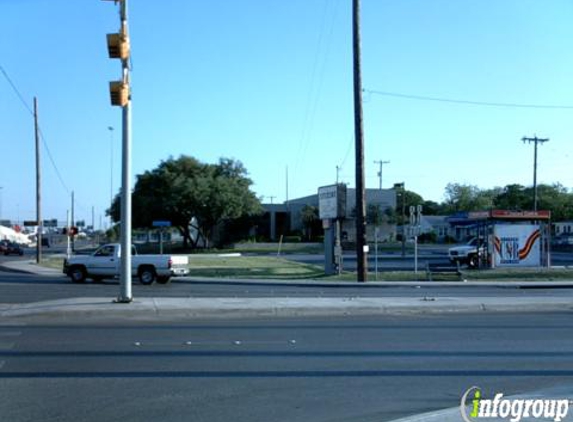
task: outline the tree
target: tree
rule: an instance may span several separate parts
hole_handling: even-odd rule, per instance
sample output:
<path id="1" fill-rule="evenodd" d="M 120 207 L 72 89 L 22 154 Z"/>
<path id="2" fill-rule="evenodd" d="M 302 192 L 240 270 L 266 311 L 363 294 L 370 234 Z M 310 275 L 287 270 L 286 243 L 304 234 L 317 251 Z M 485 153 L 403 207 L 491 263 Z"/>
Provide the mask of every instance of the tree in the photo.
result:
<path id="1" fill-rule="evenodd" d="M 498 193 L 494 199 L 494 207 L 499 209 L 512 210 L 526 210 L 531 208 L 531 200 L 532 196 L 530 196 L 527 190 L 524 186 L 517 184 L 511 184 L 499 189 Z"/>
<path id="2" fill-rule="evenodd" d="M 312 236 L 312 228 L 316 221 L 318 220 L 319 216 L 318 208 L 316 206 L 306 205 L 300 210 L 301 218 L 302 222 L 305 228 L 307 239 L 310 240 Z"/>
<path id="3" fill-rule="evenodd" d="M 493 205 L 494 191 L 482 191 L 477 186 L 469 185 L 465 185 L 454 183 L 449 183 L 445 189 L 444 211 L 450 214 L 463 211 L 481 211 L 491 209 Z"/>
<path id="4" fill-rule="evenodd" d="M 247 176 L 247 172 L 241 162 L 222 158 L 218 164 L 204 164 L 194 158 L 182 155 L 177 159 L 170 158 L 161 162 L 157 168 L 137 176 L 137 180 L 132 195 L 132 223 L 135 228 L 149 228 L 154 220 L 167 220 L 181 232 L 185 246 L 191 245 L 196 248 L 201 237 L 208 246 L 215 227 L 220 223 L 238 218 L 245 215 L 261 213 L 262 209 L 259 201 L 250 189 L 252 182 Z M 116 222 L 120 220 L 120 203 L 118 194 L 107 214 Z M 191 228 L 198 230 L 199 236 L 192 238 Z M 196 219 L 197 225 L 191 225 Z"/>

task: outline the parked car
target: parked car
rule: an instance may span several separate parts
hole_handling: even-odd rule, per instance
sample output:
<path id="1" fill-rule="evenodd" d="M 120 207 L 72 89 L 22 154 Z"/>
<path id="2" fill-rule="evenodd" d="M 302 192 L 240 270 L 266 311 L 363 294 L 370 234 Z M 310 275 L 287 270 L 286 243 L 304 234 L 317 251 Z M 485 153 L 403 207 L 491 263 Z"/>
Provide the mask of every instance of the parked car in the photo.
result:
<path id="1" fill-rule="evenodd" d="M 21 248 L 19 244 L 11 242 L 8 242 L 3 249 L 3 254 L 7 256 L 11 254 L 16 255 L 22 256 L 24 253 L 23 249 Z"/>
<path id="2" fill-rule="evenodd" d="M 453 247 L 448 249 L 448 255 L 450 262 L 464 264 L 471 268 L 476 268 L 478 264 L 479 257 L 483 256 L 486 252 L 485 244 L 477 238 L 472 238 L 467 244 L 460 246 Z"/>

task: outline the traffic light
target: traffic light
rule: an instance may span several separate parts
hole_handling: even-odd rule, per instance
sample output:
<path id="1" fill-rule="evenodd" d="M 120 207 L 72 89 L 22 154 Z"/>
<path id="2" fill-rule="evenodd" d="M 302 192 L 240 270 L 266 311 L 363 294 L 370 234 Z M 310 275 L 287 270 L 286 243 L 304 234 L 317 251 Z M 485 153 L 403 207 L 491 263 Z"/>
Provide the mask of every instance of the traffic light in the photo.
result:
<path id="1" fill-rule="evenodd" d="M 109 83 L 110 87 L 110 98 L 112 106 L 120 106 L 122 107 L 128 104 L 129 100 L 129 85 L 121 81 L 113 81 Z"/>
<path id="2" fill-rule="evenodd" d="M 108 52 L 110 58 L 118 58 L 124 60 L 128 60 L 130 53 L 130 49 L 129 38 L 127 34 L 119 33 L 115 33 L 113 34 L 107 34 L 107 38 Z"/>
<path id="3" fill-rule="evenodd" d="M 120 59 L 122 64 L 122 72 L 123 76 L 121 81 L 114 81 L 110 82 L 110 92 L 111 106 L 117 106 L 124 107 L 128 105 L 130 100 L 129 71 L 130 43 L 127 26 L 127 0 L 114 0 L 114 3 L 120 5 L 120 19 L 121 25 L 118 33 L 107 34 L 107 44 L 108 54 L 111 59 Z"/>

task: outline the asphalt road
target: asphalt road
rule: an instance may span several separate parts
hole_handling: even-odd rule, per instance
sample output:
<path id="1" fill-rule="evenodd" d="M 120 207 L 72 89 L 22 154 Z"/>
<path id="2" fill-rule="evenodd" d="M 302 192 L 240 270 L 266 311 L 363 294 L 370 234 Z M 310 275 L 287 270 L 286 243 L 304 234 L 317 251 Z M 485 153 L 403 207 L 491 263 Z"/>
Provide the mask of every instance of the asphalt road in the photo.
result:
<path id="1" fill-rule="evenodd" d="M 522 297 L 573 296 L 573 288 L 520 288 L 513 286 L 502 287 L 486 286 L 468 286 L 461 284 L 457 286 L 443 286 L 423 281 L 418 285 L 393 287 L 369 285 L 343 286 L 335 284 L 331 286 L 315 286 L 300 282 L 289 283 L 276 281 L 266 283 L 256 282 L 240 282 L 229 280 L 212 280 L 198 281 L 183 277 L 175 279 L 167 285 L 154 284 L 150 286 L 141 286 L 137 280 L 133 280 L 133 297 L 140 297 L 291 297 L 453 297 L 477 297 Z M 72 284 L 67 277 L 59 276 L 50 277 L 8 272 L 0 270 L 0 303 L 23 303 L 80 297 L 116 297 L 119 293 L 119 281 L 110 280 L 100 283 L 88 282 L 84 284 Z"/>
<path id="2" fill-rule="evenodd" d="M 48 325 L 0 324 L 0 414 L 3 420 L 14 422 L 33 421 L 138 421 L 280 422 L 313 421 L 387 421 L 414 414 L 457 406 L 464 391 L 477 384 L 485 392 L 501 392 L 508 395 L 573 384 L 573 344 L 571 314 L 502 315 L 481 314 L 477 315 L 324 319 L 189 322 L 183 325 L 159 324 L 138 325 L 124 321 L 99 326 L 96 321 L 77 321 L 77 325 Z"/>

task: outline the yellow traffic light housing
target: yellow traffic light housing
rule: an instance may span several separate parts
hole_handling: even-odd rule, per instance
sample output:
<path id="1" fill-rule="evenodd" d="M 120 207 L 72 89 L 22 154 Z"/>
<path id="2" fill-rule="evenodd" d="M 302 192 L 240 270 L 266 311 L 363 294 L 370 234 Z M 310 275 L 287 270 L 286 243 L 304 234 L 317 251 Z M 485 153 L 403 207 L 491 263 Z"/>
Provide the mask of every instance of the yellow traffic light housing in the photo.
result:
<path id="1" fill-rule="evenodd" d="M 130 47 L 129 40 L 128 36 L 120 33 L 115 33 L 113 34 L 107 34 L 107 39 L 108 53 L 110 58 L 118 58 L 124 60 L 128 59 L 130 54 Z"/>
<path id="2" fill-rule="evenodd" d="M 129 101 L 129 85 L 121 81 L 111 81 L 110 84 L 110 97 L 112 106 L 119 106 L 123 107 L 127 105 Z"/>

